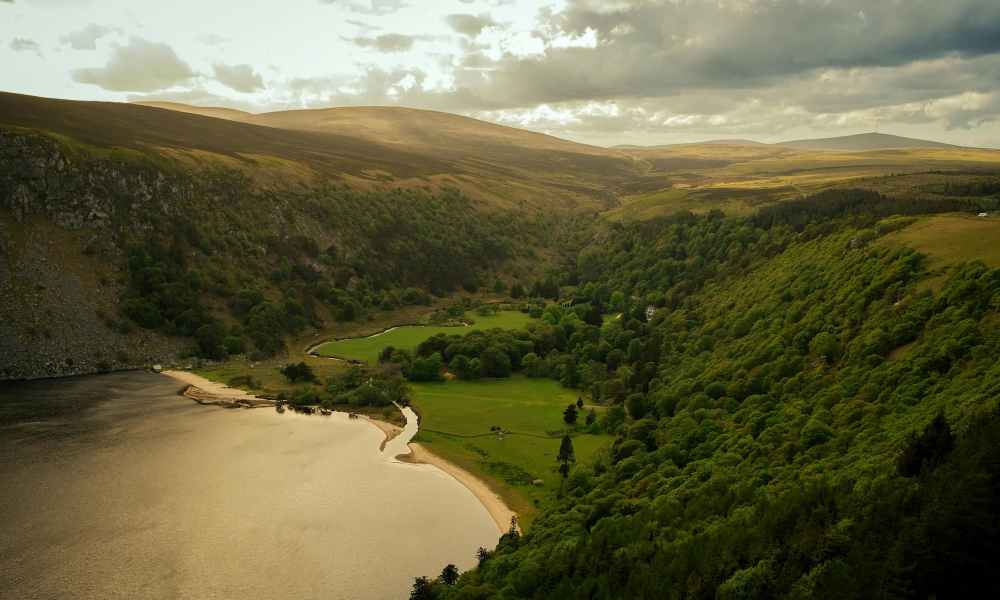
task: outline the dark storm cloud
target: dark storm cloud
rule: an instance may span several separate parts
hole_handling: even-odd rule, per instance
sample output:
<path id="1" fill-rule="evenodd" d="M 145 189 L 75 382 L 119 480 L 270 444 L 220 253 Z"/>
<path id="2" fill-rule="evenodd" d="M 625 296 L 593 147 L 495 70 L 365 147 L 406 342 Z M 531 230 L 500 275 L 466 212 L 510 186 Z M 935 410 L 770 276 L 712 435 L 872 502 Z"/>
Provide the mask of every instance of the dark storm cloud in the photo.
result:
<path id="1" fill-rule="evenodd" d="M 548 16 L 553 30 L 579 36 L 592 28 L 600 41 L 596 48 L 549 48 L 543 57 L 516 58 L 508 56 L 498 61 L 492 84 L 482 92 L 513 106 L 595 98 L 669 96 L 694 87 L 725 89 L 774 86 L 784 78 L 820 69 L 899 65 L 953 54 L 968 57 L 1000 52 L 1000 3 L 993 0 L 955 0 L 948 2 L 916 0 L 894 2 L 791 0 L 698 2 L 687 0 L 657 3 L 633 2 L 614 10 L 603 10 L 600 3 L 576 0 L 564 12 Z"/>

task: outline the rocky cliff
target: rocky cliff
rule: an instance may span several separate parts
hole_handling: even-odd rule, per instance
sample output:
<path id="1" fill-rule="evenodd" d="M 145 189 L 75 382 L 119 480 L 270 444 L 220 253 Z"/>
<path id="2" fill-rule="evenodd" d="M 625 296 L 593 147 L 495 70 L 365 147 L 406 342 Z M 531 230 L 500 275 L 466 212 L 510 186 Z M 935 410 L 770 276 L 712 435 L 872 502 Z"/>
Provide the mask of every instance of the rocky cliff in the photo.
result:
<path id="1" fill-rule="evenodd" d="M 169 362 L 190 347 L 189 341 L 136 328 L 117 315 L 122 286 L 122 231 L 138 236 L 151 227 L 146 211 L 133 209 L 158 204 L 157 212 L 166 213 L 192 189 L 154 170 L 127 168 L 115 161 L 73 158 L 57 142 L 44 136 L 0 130 L 0 379 L 35 378 L 75 374 Z"/>

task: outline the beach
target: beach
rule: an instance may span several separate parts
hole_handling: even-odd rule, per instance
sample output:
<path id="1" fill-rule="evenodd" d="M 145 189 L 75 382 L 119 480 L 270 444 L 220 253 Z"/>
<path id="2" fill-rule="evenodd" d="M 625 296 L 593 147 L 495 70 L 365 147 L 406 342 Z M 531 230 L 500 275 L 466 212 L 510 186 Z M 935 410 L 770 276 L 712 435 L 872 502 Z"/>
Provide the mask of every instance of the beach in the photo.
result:
<path id="1" fill-rule="evenodd" d="M 400 461 L 433 465 L 456 479 L 474 494 L 487 510 L 501 533 L 506 533 L 510 528 L 512 518 L 517 516 L 496 493 L 483 481 L 467 471 L 435 454 L 420 444 L 412 442 L 408 445 L 412 453 L 397 457 Z"/>

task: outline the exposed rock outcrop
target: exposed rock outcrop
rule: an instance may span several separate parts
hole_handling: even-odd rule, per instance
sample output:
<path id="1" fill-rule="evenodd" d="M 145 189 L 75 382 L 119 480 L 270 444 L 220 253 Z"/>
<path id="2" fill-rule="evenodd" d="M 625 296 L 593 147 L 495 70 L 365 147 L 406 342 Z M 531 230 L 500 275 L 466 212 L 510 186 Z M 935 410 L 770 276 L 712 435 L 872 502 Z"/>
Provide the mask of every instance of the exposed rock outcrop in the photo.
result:
<path id="1" fill-rule="evenodd" d="M 22 379 L 80 374 L 148 365 L 154 362 L 172 362 L 191 345 L 189 341 L 135 328 L 118 315 L 123 273 L 119 272 L 123 261 L 122 233 L 138 237 L 149 228 L 154 214 L 170 210 L 191 193 L 190 188 L 153 170 L 121 168 L 112 160 L 73 161 L 54 141 L 36 134 L 23 135 L 0 130 L 0 379 Z"/>

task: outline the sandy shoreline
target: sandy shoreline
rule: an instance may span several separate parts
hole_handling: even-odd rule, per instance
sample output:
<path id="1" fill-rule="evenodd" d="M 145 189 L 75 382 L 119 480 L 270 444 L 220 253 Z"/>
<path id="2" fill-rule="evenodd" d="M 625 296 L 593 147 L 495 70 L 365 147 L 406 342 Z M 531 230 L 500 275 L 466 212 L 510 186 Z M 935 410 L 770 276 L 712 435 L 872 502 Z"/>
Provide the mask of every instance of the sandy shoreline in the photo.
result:
<path id="1" fill-rule="evenodd" d="M 505 533 L 509 530 L 512 517 L 517 516 L 494 491 L 483 481 L 471 473 L 435 454 L 420 444 L 412 441 L 408 446 L 411 450 L 410 454 L 401 455 L 397 458 L 403 462 L 429 464 L 436 467 L 453 477 L 471 491 L 484 506 L 494 521 L 500 533 Z"/>
<path id="2" fill-rule="evenodd" d="M 162 374 L 183 383 L 194 386 L 208 393 L 224 398 L 249 399 L 261 399 L 243 390 L 231 387 L 205 378 L 187 371 L 171 370 L 165 370 Z"/>
<path id="3" fill-rule="evenodd" d="M 409 442 L 410 453 L 395 457 L 402 462 L 429 464 L 452 476 L 474 494 L 494 520 L 499 532 L 506 533 L 509 529 L 512 517 L 516 515 L 486 483 L 468 471 L 442 458 L 416 442 Z M 185 384 L 197 387 L 206 392 L 227 399 L 243 399 L 250 400 L 259 398 L 248 392 L 225 385 L 186 371 L 169 370 L 161 373 Z M 397 425 L 365 416 L 368 423 L 380 430 L 385 436 L 380 446 L 380 452 L 393 439 L 402 433 L 403 429 Z"/>
<path id="4" fill-rule="evenodd" d="M 402 433 L 403 429 L 397 425 L 384 421 L 369 417 L 365 417 L 369 423 L 373 425 L 381 431 L 382 431 L 385 436 L 380 446 L 380 451 L 384 450 L 386 445 L 393 439 Z"/>

